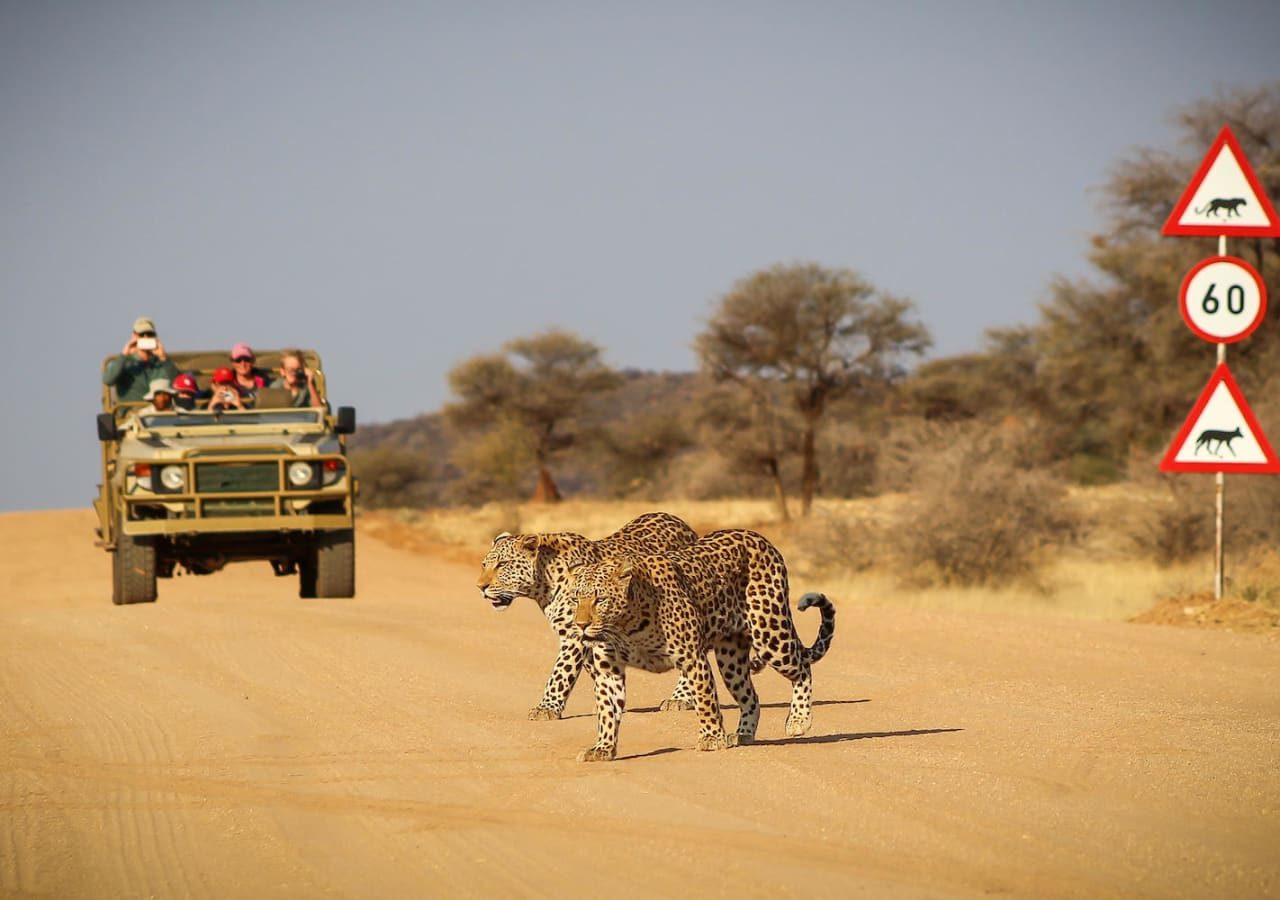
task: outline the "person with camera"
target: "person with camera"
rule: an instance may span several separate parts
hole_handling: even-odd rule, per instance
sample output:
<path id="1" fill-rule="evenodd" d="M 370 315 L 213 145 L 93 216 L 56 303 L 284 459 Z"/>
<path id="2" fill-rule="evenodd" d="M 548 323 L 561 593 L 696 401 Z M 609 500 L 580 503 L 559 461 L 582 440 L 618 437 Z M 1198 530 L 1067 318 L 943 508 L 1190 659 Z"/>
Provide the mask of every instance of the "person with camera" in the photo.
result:
<path id="1" fill-rule="evenodd" d="M 325 405 L 317 390 L 314 371 L 305 365 L 304 355 L 301 350 L 291 349 L 284 351 L 281 358 L 280 377 L 271 383 L 272 387 L 288 389 L 291 400 L 290 405 L 295 408 Z"/>
<path id="2" fill-rule="evenodd" d="M 229 367 L 220 367 L 213 372 L 212 379 L 212 393 L 208 408 L 210 412 L 231 409 L 244 411 L 247 407 L 237 386 L 235 373 Z"/>
<path id="3" fill-rule="evenodd" d="M 160 340 L 153 320 L 146 316 L 135 319 L 131 337 L 124 346 L 119 356 L 108 362 L 103 375 L 103 384 L 115 387 L 117 401 L 136 401 L 145 399 L 152 381 L 161 378 L 169 381 L 178 374 L 177 367 L 168 359 L 166 350 Z"/>

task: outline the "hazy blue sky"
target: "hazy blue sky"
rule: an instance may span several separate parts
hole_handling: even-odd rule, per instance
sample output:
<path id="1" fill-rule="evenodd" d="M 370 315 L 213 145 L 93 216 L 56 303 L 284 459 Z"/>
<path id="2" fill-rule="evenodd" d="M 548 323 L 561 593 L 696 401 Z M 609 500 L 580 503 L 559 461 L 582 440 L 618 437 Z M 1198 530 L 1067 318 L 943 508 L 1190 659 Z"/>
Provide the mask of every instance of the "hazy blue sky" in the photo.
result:
<path id="1" fill-rule="evenodd" d="M 1054 275 L 1084 276 L 1087 235 L 1104 227 L 1097 191 L 1112 165 L 1140 144 L 1173 149 L 1170 112 L 1221 87 L 1280 79 L 1280 2 L 569 3 L 0 2 L 0 287 L 5 447 L 0 468 L 0 510 L 87 506 L 96 490 L 98 450 L 93 426 L 102 357 L 120 351 L 136 315 L 152 315 L 171 349 L 306 344 L 322 352 L 334 403 L 355 406 L 366 423 L 437 409 L 448 397 L 446 372 L 461 359 L 558 325 L 600 344 L 614 366 L 693 369 L 691 343 L 714 303 L 738 278 L 777 262 L 810 261 L 857 270 L 879 287 L 913 299 L 943 355 L 979 348 L 985 328 L 1032 321 Z"/>

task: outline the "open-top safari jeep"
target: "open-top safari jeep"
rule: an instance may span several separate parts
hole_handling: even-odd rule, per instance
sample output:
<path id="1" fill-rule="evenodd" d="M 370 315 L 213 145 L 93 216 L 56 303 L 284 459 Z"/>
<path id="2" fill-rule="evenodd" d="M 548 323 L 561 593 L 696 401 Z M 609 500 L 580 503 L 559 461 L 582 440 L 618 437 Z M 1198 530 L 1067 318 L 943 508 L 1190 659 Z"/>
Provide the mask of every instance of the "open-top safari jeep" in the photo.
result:
<path id="1" fill-rule="evenodd" d="M 345 436 L 355 430 L 355 408 L 294 407 L 288 390 L 262 388 L 252 410 L 142 412 L 149 404 L 117 401 L 114 387 L 104 386 L 97 426 L 102 448 L 101 484 L 94 505 L 99 518 L 98 541 L 113 556 L 113 602 L 122 605 L 156 600 L 156 579 L 171 577 L 177 567 L 196 575 L 209 574 L 234 561 L 267 560 L 277 576 L 298 574 L 301 597 L 350 597 L 354 595 L 354 501 L 357 487 L 346 457 Z M 208 389 L 215 368 L 227 365 L 226 351 L 170 353 L 178 371 L 192 373 L 201 389 Z M 305 350 L 305 364 L 312 369 L 319 397 L 328 397 L 319 355 Z M 278 370 L 281 351 L 259 352 L 257 367 Z"/>

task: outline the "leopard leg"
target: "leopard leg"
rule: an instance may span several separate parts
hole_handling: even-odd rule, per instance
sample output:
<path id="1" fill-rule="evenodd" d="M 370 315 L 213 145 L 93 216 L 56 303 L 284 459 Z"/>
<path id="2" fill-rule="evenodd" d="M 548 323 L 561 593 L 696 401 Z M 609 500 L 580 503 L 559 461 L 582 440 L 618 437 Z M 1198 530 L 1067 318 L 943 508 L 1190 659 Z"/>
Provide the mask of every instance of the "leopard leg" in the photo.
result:
<path id="1" fill-rule="evenodd" d="M 625 708 L 625 668 L 605 646 L 597 644 L 588 648 L 587 665 L 595 685 L 597 740 L 595 744 L 578 754 L 578 760 L 584 762 L 613 760 L 616 756 L 621 719 Z"/>
<path id="2" fill-rule="evenodd" d="M 760 703 L 751 679 L 751 667 L 754 662 L 750 657 L 750 641 L 744 634 L 717 641 L 715 648 L 717 665 L 726 686 L 739 706 L 739 721 L 737 731 L 738 744 L 752 744 L 758 727 L 760 715 Z"/>
<path id="3" fill-rule="evenodd" d="M 686 677 L 682 673 L 671 696 L 659 704 L 660 711 L 670 711 L 691 710 L 695 709 L 694 692 Z"/>
<path id="4" fill-rule="evenodd" d="M 699 737 L 696 749 L 703 751 L 718 750 L 734 746 L 737 742 L 736 735 L 730 736 L 725 733 L 722 715 L 711 670 L 705 650 L 688 656 L 680 667 L 693 689 L 699 723 Z"/>
<path id="5" fill-rule="evenodd" d="M 798 639 L 794 642 L 796 649 L 785 651 L 771 660 L 770 664 L 792 683 L 792 698 L 785 726 L 785 733 L 789 736 L 799 736 L 808 732 L 812 723 L 811 707 L 812 703 L 812 678 L 810 664 L 804 660 L 800 651 L 800 643 Z"/>
<path id="6" fill-rule="evenodd" d="M 568 698 L 582 670 L 585 653 L 582 638 L 571 628 L 562 626 L 559 650 L 540 702 L 528 714 L 529 720 L 553 720 L 561 717 Z"/>
<path id="7" fill-rule="evenodd" d="M 792 680 L 792 699 L 785 725 L 786 734 L 790 736 L 799 736 L 808 732 L 812 723 L 812 678 L 809 663 L 803 663 L 798 666 L 800 670 L 796 678 Z"/>
<path id="8" fill-rule="evenodd" d="M 753 647 L 764 661 L 792 683 L 792 698 L 788 715 L 785 724 L 785 733 L 789 736 L 799 736 L 808 732 L 812 723 L 812 678 L 810 664 L 805 660 L 803 645 L 794 630 L 789 638 L 781 639 L 753 622 L 751 630 Z"/>

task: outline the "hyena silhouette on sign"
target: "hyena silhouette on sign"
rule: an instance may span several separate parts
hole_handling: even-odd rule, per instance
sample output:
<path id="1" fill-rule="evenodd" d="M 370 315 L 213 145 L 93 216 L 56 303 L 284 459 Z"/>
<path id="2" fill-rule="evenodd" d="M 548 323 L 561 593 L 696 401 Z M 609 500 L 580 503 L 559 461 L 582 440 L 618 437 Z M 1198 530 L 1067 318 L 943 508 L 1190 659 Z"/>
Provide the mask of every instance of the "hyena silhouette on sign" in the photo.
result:
<path id="1" fill-rule="evenodd" d="M 1231 445 L 1232 441 L 1242 436 L 1238 426 L 1231 431 L 1215 430 L 1205 430 L 1200 433 L 1195 442 L 1195 454 L 1197 455 L 1202 447 L 1215 456 L 1220 456 L 1220 450 L 1224 446 L 1230 451 L 1232 456 L 1236 456 Z M 1217 450 L 1212 446 L 1215 442 L 1217 446 Z"/>

